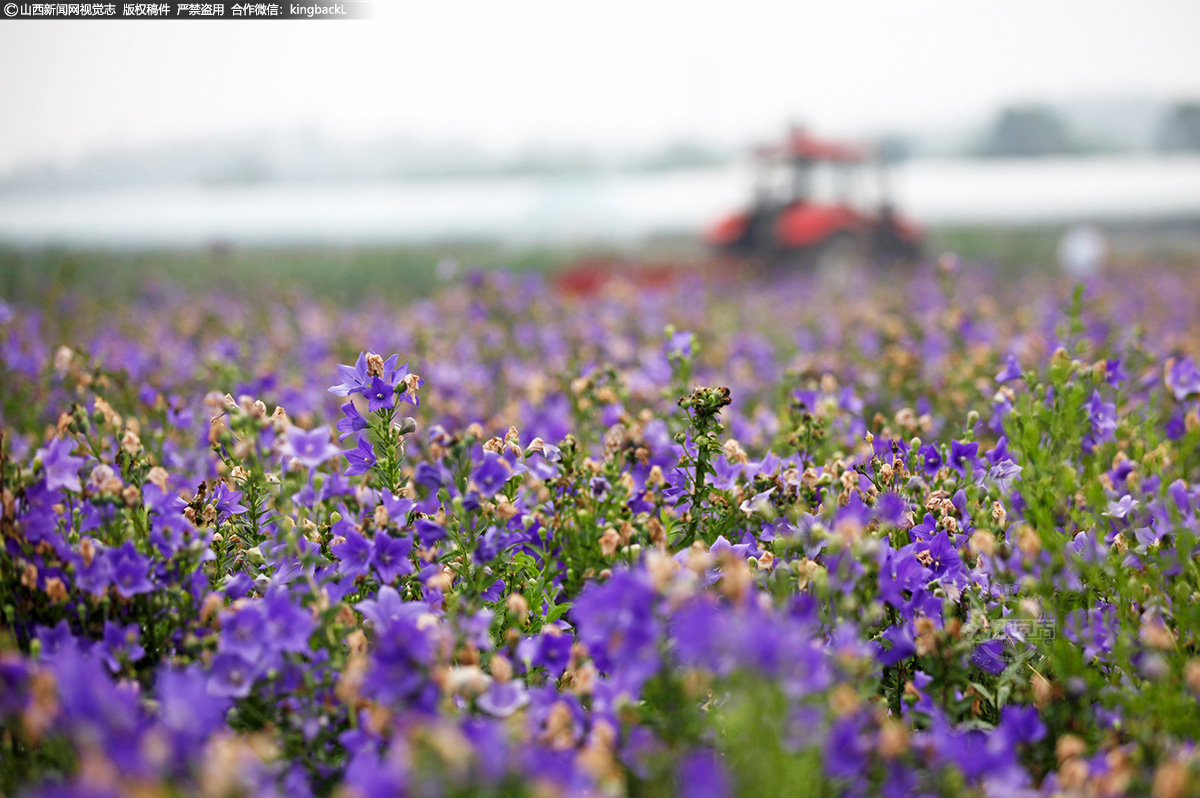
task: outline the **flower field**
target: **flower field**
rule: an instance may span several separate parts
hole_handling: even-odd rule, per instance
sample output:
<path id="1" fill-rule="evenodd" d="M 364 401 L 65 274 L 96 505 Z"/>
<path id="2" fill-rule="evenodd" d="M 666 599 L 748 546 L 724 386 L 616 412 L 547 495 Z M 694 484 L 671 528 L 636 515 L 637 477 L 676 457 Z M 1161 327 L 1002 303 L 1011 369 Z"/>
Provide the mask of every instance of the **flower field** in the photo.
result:
<path id="1" fill-rule="evenodd" d="M 637 287 L 613 280 L 586 297 L 564 295 L 542 276 L 482 271 L 409 304 L 331 301 L 290 289 L 245 296 L 152 289 L 118 308 L 66 289 L 40 304 L 0 302 L 0 610 L 0 794 L 19 796 L 812 796 L 1186 796 L 1200 793 L 1200 369 L 1200 274 L 1158 267 L 1114 273 L 1077 287 L 1037 275 L 1009 284 L 945 257 L 936 267 L 857 277 L 838 288 L 799 276 L 689 275 Z"/>

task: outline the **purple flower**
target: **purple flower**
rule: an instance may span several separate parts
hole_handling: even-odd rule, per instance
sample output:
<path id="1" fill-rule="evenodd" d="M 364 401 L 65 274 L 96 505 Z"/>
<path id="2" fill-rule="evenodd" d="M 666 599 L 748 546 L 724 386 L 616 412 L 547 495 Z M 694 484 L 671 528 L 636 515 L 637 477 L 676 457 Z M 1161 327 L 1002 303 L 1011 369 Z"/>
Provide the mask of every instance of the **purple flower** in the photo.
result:
<path id="1" fill-rule="evenodd" d="M 1090 443 L 1094 445 L 1113 439 L 1117 426 L 1115 403 L 1103 401 L 1098 391 L 1094 391 L 1092 396 L 1085 405 L 1092 426 Z"/>
<path id="2" fill-rule="evenodd" d="M 391 798 L 408 794 L 405 768 L 393 757 L 383 757 L 376 751 L 374 745 L 355 752 L 345 772 L 344 783 L 354 795 L 358 795 L 364 798 Z"/>
<path id="3" fill-rule="evenodd" d="M 151 482 L 146 482 L 143 486 L 143 501 L 148 510 L 164 515 L 178 515 L 182 513 L 188 504 L 181 496 L 170 490 L 164 490 Z"/>
<path id="4" fill-rule="evenodd" d="M 150 592 L 155 588 L 149 578 L 150 560 L 137 552 L 132 542 L 127 542 L 119 548 L 110 551 L 108 557 L 114 585 L 121 596 L 127 599 L 137 594 Z"/>
<path id="5" fill-rule="evenodd" d="M 970 659 L 973 664 L 993 676 L 1001 674 L 1008 665 L 1004 657 L 1004 640 L 994 639 L 979 644 L 975 649 Z"/>
<path id="6" fill-rule="evenodd" d="M 211 502 L 218 514 L 218 522 L 222 522 L 234 515 L 238 515 L 247 511 L 246 507 L 240 504 L 242 496 L 242 491 L 232 491 L 224 481 L 217 483 L 211 498 Z"/>
<path id="7" fill-rule="evenodd" d="M 589 481 L 589 486 L 592 497 L 602 501 L 607 495 L 611 487 L 609 481 L 602 476 L 595 476 Z"/>
<path id="8" fill-rule="evenodd" d="M 491 610 L 482 609 L 472 614 L 459 617 L 459 631 L 464 641 L 481 650 L 491 650 L 493 646 L 490 633 L 490 628 L 495 615 Z"/>
<path id="9" fill-rule="evenodd" d="M 207 685 L 208 680 L 198 666 L 193 665 L 185 669 L 164 668 L 159 671 L 156 687 L 160 705 L 162 722 L 168 729 L 198 743 L 224 723 L 224 718 L 230 704 L 229 700 L 221 698 L 209 693 Z"/>
<path id="10" fill-rule="evenodd" d="M 488 588 L 481 592 L 480 598 L 487 602 L 494 602 L 499 600 L 503 592 L 506 587 L 506 583 L 501 579 L 496 579 Z"/>
<path id="11" fill-rule="evenodd" d="M 282 450 L 283 454 L 297 459 L 308 468 L 315 468 L 340 453 L 340 449 L 332 443 L 329 426 L 318 427 L 309 432 L 294 426 L 288 428 Z"/>
<path id="12" fill-rule="evenodd" d="M 367 389 L 363 392 L 368 400 L 369 410 L 373 412 L 388 409 L 394 405 L 394 388 L 377 376 L 372 378 L 371 382 Z"/>
<path id="13" fill-rule="evenodd" d="M 446 537 L 446 533 L 445 529 L 434 521 L 426 518 L 419 518 L 416 523 L 415 528 L 418 540 L 421 546 L 427 548 L 432 546 L 439 541 Z"/>
<path id="14" fill-rule="evenodd" d="M 382 531 L 375 535 L 372 563 L 383 584 L 391 584 L 400 574 L 411 574 L 414 569 L 409 559 L 412 548 L 412 540 L 408 537 L 394 538 Z"/>
<path id="15" fill-rule="evenodd" d="M 352 393 L 364 393 L 371 383 L 368 375 L 367 352 L 361 352 L 354 367 L 338 364 L 337 368 L 342 378 L 342 383 L 329 387 L 328 392 L 341 396 L 347 396 Z"/>
<path id="16" fill-rule="evenodd" d="M 359 393 L 370 398 L 372 391 L 376 390 L 375 380 L 379 380 L 391 389 L 388 393 L 389 399 L 399 384 L 409 373 L 407 363 L 397 369 L 398 355 L 394 354 L 383 363 L 382 376 L 369 374 L 368 356 L 376 354 L 372 351 L 360 353 L 354 367 L 339 364 L 337 367 L 343 382 L 327 389 L 336 395 L 347 396 L 353 393 Z M 373 405 L 372 410 L 380 409 Z"/>
<path id="17" fill-rule="evenodd" d="M 1072 610 L 1065 619 L 1064 630 L 1065 637 L 1070 641 L 1084 648 L 1084 659 L 1089 661 L 1098 657 L 1103 659 L 1110 653 L 1119 630 L 1116 614 L 1111 605 L 1101 601 L 1097 606 L 1087 610 L 1083 609 Z"/>
<path id="18" fill-rule="evenodd" d="M 839 720 L 834 723 L 825 742 L 825 751 L 824 764 L 826 772 L 835 777 L 851 779 L 864 772 L 866 763 L 865 758 L 867 742 L 860 733 L 853 719 L 848 717 Z"/>
<path id="19" fill-rule="evenodd" d="M 920 465 L 924 474 L 931 477 L 935 475 L 942 466 L 943 462 L 941 455 L 936 446 L 930 442 L 921 446 L 918 451 Z"/>
<path id="20" fill-rule="evenodd" d="M 51 658 L 65 651 L 77 649 L 79 645 L 79 641 L 73 634 L 68 622 L 64 619 L 59 621 L 53 628 L 41 626 L 36 627 L 35 636 L 41 645 L 42 659 Z"/>
<path id="21" fill-rule="evenodd" d="M 1000 723 L 997 727 L 996 732 L 1004 737 L 1009 746 L 1024 743 L 1038 742 L 1044 738 L 1047 730 L 1039 715 L 1038 708 L 1031 706 L 1024 706 L 1008 705 L 1002 709 Z"/>
<path id="22" fill-rule="evenodd" d="M 1177 401 L 1182 401 L 1193 394 L 1200 394 L 1200 373 L 1190 357 L 1186 357 L 1171 364 L 1165 377 L 1166 385 L 1172 392 Z"/>
<path id="23" fill-rule="evenodd" d="M 1007 445 L 1007 436 L 1001 436 L 994 447 L 985 454 L 985 456 L 989 463 L 994 465 L 1002 461 L 1009 460 L 1015 460 Z"/>
<path id="24" fill-rule="evenodd" d="M 1023 467 L 1010 460 L 1002 460 L 989 468 L 985 478 L 988 482 L 996 486 L 1002 494 L 1007 494 L 1011 489 L 1013 483 L 1019 476 Z"/>
<path id="25" fill-rule="evenodd" d="M 1006 366 L 996 376 L 996 382 L 1001 383 L 1023 378 L 1023 373 L 1018 362 L 1014 356 L 1010 354 L 1006 359 Z"/>
<path id="26" fill-rule="evenodd" d="M 348 476 L 365 474 L 376 464 L 377 460 L 371 443 L 364 438 L 360 438 L 356 447 L 343 451 L 350 463 L 350 467 L 344 472 Z"/>
<path id="27" fill-rule="evenodd" d="M 485 712 L 496 717 L 507 717 L 511 715 L 523 706 L 529 703 L 529 696 L 523 684 L 517 680 L 506 682 L 493 682 L 488 690 L 477 698 L 477 705 Z"/>
<path id="28" fill-rule="evenodd" d="M 532 667 L 544 667 L 556 678 L 562 674 L 569 662 L 573 641 L 572 637 L 567 634 L 550 634 L 544 631 L 537 637 L 537 644 L 531 659 Z"/>
<path id="29" fill-rule="evenodd" d="M 123 627 L 106 620 L 104 628 L 102 650 L 109 668 L 115 673 L 122 669 L 122 660 L 132 663 L 142 658 L 145 654 L 145 650 L 140 644 L 140 627 L 136 624 L 131 624 Z"/>
<path id="30" fill-rule="evenodd" d="M 352 402 L 348 402 L 340 406 L 344 416 L 337 424 L 337 428 L 342 434 L 339 436 L 339 440 L 343 440 L 350 435 L 356 432 L 367 428 L 368 424 L 366 420 L 357 409 Z"/>
<path id="31" fill-rule="evenodd" d="M 1106 364 L 1107 368 L 1105 380 L 1110 386 L 1119 387 L 1128 377 L 1128 373 L 1124 370 L 1121 359 L 1109 359 Z"/>
<path id="32" fill-rule="evenodd" d="M 375 648 L 372 654 L 370 667 L 363 683 L 363 694 L 391 704 L 405 703 L 429 706 L 436 698 L 436 691 L 428 681 L 425 669 L 432 659 L 435 647 L 432 639 L 419 624 L 422 604 L 414 602 L 409 604 L 390 620 L 385 628 L 376 627 Z"/>
<path id="33" fill-rule="evenodd" d="M 379 589 L 375 599 L 364 599 L 353 606 L 362 613 L 365 618 L 374 624 L 377 634 L 386 635 L 394 626 L 406 624 L 415 625 L 420 616 L 429 611 L 429 606 L 423 602 L 406 602 L 401 599 L 399 593 L 393 587 L 385 585 Z"/>
<path id="34" fill-rule="evenodd" d="M 692 798 L 728 798 L 732 793 L 730 780 L 716 752 L 704 748 L 692 752 L 682 759 L 678 766 L 679 790 L 678 794 Z"/>
<path id="35" fill-rule="evenodd" d="M 911 632 L 907 625 L 890 628 L 882 634 L 882 639 L 886 640 L 892 644 L 889 649 L 885 649 L 881 646 L 877 646 L 876 657 L 882 666 L 888 667 L 912 656 L 916 653 L 915 641 Z"/>
<path id="36" fill-rule="evenodd" d="M 96 596 L 102 595 L 112 583 L 113 575 L 111 558 L 101 549 L 93 557 L 90 564 L 83 564 L 82 557 L 77 565 L 75 584 L 78 588 Z"/>
<path id="37" fill-rule="evenodd" d="M 46 447 L 38 450 L 36 454 L 40 457 L 45 473 L 48 490 L 65 489 L 77 492 L 82 491 L 78 471 L 84 462 L 85 458 L 70 455 L 75 447 L 75 441 L 56 437 Z"/>
<path id="38" fill-rule="evenodd" d="M 1139 506 L 1140 502 L 1134 499 L 1132 495 L 1127 494 L 1116 501 L 1110 501 L 1104 514 L 1114 518 L 1123 520 L 1127 518 L 1134 509 Z"/>
<path id="39" fill-rule="evenodd" d="M 344 536 L 344 540 L 332 546 L 332 552 L 340 561 L 338 571 L 344 576 L 353 578 L 364 575 L 369 571 L 373 553 L 373 547 L 371 541 L 357 531 L 347 521 L 341 521 L 333 527 L 335 534 Z M 340 531 L 337 527 L 343 527 Z"/>
<path id="40" fill-rule="evenodd" d="M 964 443 L 955 440 L 951 441 L 951 450 L 947 465 L 952 468 L 960 474 L 965 476 L 966 467 L 970 465 L 972 473 L 981 464 L 977 455 L 979 447 L 978 442 Z"/>
<path id="41" fill-rule="evenodd" d="M 254 665 L 238 654 L 230 652 L 219 653 L 214 657 L 207 684 L 209 694 L 216 697 L 243 698 L 248 696 L 257 674 Z"/>
<path id="42" fill-rule="evenodd" d="M 692 356 L 695 337 L 693 333 L 689 331 L 679 331 L 674 333 L 668 341 L 666 347 L 666 352 L 669 358 L 688 358 Z"/>
<path id="43" fill-rule="evenodd" d="M 497 453 L 489 451 L 485 453 L 483 462 L 472 473 L 471 478 L 483 496 L 490 498 L 500 491 L 512 474 L 512 470 L 507 461 Z"/>
<path id="44" fill-rule="evenodd" d="M 285 589 L 278 589 L 268 594 L 264 601 L 266 605 L 266 618 L 265 631 L 271 647 L 276 651 L 289 652 L 302 652 L 306 650 L 314 627 L 314 623 L 310 612 L 292 603 L 290 596 Z"/>
<path id="45" fill-rule="evenodd" d="M 599 668 L 614 675 L 631 690 L 640 689 L 641 684 L 658 670 L 660 658 L 656 647 L 661 626 L 654 613 L 655 590 L 642 573 L 624 569 L 616 571 L 604 584 L 590 583 L 579 596 L 571 613 L 577 624 L 579 641 L 586 644 Z"/>
<path id="46" fill-rule="evenodd" d="M 932 577 L 932 572 L 923 566 L 916 558 L 914 548 L 905 546 L 900 552 L 890 548 L 883 549 L 878 580 L 879 597 L 894 608 L 901 609 L 906 606 L 905 591 L 914 591 L 926 585 Z M 927 519 L 932 520 L 928 515 Z"/>
<path id="47" fill-rule="evenodd" d="M 265 648 L 268 639 L 264 634 L 265 613 L 260 602 L 253 601 L 247 603 L 238 610 L 222 613 L 221 620 L 222 626 L 218 649 L 223 652 L 235 653 L 249 661 L 258 660 Z"/>
<path id="48" fill-rule="evenodd" d="M 29 694 L 27 687 L 29 672 L 25 662 L 18 654 L 5 652 L 0 655 L 0 720 L 5 719 L 22 711 L 28 702 Z"/>

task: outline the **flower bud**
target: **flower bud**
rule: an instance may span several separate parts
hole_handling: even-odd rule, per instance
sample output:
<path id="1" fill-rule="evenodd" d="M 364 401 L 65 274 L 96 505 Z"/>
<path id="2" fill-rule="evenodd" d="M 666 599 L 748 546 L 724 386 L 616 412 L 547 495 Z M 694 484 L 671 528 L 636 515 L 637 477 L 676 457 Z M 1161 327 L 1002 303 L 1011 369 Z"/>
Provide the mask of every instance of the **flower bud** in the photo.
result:
<path id="1" fill-rule="evenodd" d="M 527 600 L 520 593 L 512 593 L 508 598 L 506 603 L 508 610 L 516 616 L 520 624 L 524 625 L 527 620 L 529 612 L 529 605 Z"/>

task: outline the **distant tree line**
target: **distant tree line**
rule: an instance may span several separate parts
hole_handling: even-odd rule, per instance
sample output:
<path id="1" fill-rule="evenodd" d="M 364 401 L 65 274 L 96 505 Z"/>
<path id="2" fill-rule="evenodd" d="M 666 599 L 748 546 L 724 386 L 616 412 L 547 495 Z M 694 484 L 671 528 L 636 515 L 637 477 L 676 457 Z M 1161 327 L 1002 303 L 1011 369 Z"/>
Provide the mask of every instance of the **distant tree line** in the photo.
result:
<path id="1" fill-rule="evenodd" d="M 984 157 L 1030 157 L 1080 154 L 1105 148 L 1081 140 L 1071 132 L 1058 113 L 1053 108 L 1042 105 L 1021 105 L 1004 108 L 997 115 L 982 140 L 977 152 Z M 1169 107 L 1161 120 L 1155 139 L 1155 149 L 1162 152 L 1200 152 L 1200 102 L 1181 102 Z"/>
<path id="2" fill-rule="evenodd" d="M 1189 151 L 1194 152 L 1200 151 L 1200 102 L 1176 104 L 1166 115 L 1157 140 L 1158 149 L 1169 152 Z"/>

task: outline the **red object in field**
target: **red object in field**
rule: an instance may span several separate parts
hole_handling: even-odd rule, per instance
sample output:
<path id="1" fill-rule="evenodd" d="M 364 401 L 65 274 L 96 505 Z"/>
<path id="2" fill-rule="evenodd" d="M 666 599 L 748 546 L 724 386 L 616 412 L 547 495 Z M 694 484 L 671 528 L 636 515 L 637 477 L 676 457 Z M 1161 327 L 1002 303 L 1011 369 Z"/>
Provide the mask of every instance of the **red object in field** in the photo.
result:
<path id="1" fill-rule="evenodd" d="M 809 203 L 792 206 L 782 211 L 775 223 L 775 236 L 784 247 L 802 247 L 814 245 L 841 231 L 854 230 L 863 220 L 850 208 L 843 206 L 827 206 Z"/>
<path id="2" fill-rule="evenodd" d="M 760 148 L 758 152 L 760 156 L 773 157 L 781 156 L 819 161 L 836 161 L 850 163 L 859 163 L 867 160 L 865 151 L 854 145 L 828 140 L 818 139 L 811 136 L 802 128 L 793 127 L 784 144 Z"/>
<path id="3" fill-rule="evenodd" d="M 897 215 L 888 198 L 882 159 L 870 159 L 866 150 L 852 144 L 813 137 L 802 129 L 793 128 L 783 142 L 755 150 L 759 176 L 754 203 L 747 209 L 723 217 L 705 233 L 706 244 L 723 253 L 750 256 L 772 261 L 787 258 L 818 263 L 830 256 L 862 256 L 893 260 L 915 259 L 920 253 L 921 230 L 912 222 Z M 878 198 L 873 204 L 864 198 L 863 174 L 871 163 L 878 163 Z"/>
<path id="4" fill-rule="evenodd" d="M 629 287 L 640 291 L 664 288 L 673 284 L 686 269 L 679 263 L 631 262 L 612 257 L 595 256 L 582 259 L 557 274 L 554 280 L 555 289 L 562 295 L 582 297 L 594 296 L 619 286 Z"/>

